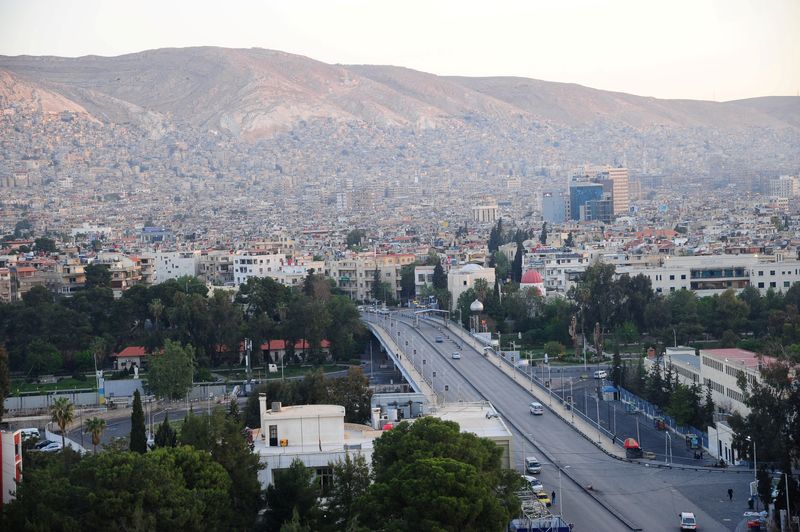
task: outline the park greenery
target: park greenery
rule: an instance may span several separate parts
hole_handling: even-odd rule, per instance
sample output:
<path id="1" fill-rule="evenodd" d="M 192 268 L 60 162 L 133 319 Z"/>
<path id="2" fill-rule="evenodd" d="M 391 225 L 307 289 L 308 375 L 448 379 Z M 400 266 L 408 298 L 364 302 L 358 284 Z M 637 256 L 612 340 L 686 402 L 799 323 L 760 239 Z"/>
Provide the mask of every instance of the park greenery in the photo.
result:
<path id="1" fill-rule="evenodd" d="M 130 442 L 131 451 L 108 444 L 103 451 L 81 456 L 68 448 L 59 454 L 29 452 L 24 455 L 24 474 L 15 500 L 4 507 L 0 527 L 5 530 L 83 530 L 87 527 L 145 530 L 253 530 L 258 512 L 263 506 L 264 495 L 257 476 L 261 466 L 257 455 L 252 451 L 244 433 L 244 428 L 233 407 L 226 413 L 222 408 L 200 416 L 189 412 L 177 432 L 166 420 L 159 428 L 154 449 L 133 444 L 137 432 L 144 436 L 144 420 L 139 402 L 139 411 L 134 407 Z M 86 421 L 84 430 L 92 434 L 92 442 L 96 446 L 106 423 L 104 419 L 92 418 Z M 61 420 L 69 420 L 73 405 L 65 401 L 53 407 L 53 418 Z"/>
<path id="2" fill-rule="evenodd" d="M 241 364 L 241 344 L 244 338 L 252 339 L 254 364 L 264 363 L 271 355 L 260 348 L 271 340 L 284 340 L 287 346 L 286 363 L 319 362 L 325 358 L 321 345 L 323 339 L 330 341 L 330 354 L 334 360 L 349 361 L 365 339 L 365 330 L 360 321 L 356 306 L 349 298 L 339 293 L 333 283 L 321 275 L 310 273 L 301 287 L 286 287 L 269 278 L 251 278 L 241 288 L 233 300 L 226 292 L 216 291 L 210 296 L 206 286 L 193 276 L 174 279 L 153 286 L 135 285 L 116 300 L 111 290 L 109 270 L 99 264 L 87 267 L 87 287 L 68 298 L 53 295 L 45 287 L 37 286 L 25 294 L 20 302 L 0 305 L 0 342 L 7 350 L 10 370 L 24 374 L 31 379 L 43 374 L 65 373 L 82 374 L 97 367 L 108 367 L 110 355 L 130 345 L 142 345 L 150 354 L 168 350 L 171 342 L 176 342 L 183 348 L 193 352 L 197 369 Z M 308 340 L 310 347 L 302 357 L 293 348 L 300 339 Z"/>

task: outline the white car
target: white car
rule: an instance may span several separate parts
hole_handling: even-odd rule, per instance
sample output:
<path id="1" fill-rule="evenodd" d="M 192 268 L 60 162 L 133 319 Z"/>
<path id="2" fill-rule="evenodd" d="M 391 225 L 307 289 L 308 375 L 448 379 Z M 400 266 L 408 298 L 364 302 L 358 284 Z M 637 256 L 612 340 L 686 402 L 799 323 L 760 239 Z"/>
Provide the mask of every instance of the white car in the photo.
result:
<path id="1" fill-rule="evenodd" d="M 605 370 L 599 370 L 594 372 L 594 379 L 607 379 L 608 377 L 608 372 Z"/>
<path id="2" fill-rule="evenodd" d="M 532 402 L 529 406 L 529 410 L 531 415 L 543 415 L 544 411 L 543 405 L 540 403 L 536 402 Z"/>
<path id="3" fill-rule="evenodd" d="M 682 512 L 679 514 L 680 520 L 680 528 L 682 531 L 689 530 L 697 530 L 697 525 L 696 520 L 694 514 L 691 512 Z"/>
<path id="4" fill-rule="evenodd" d="M 532 491 L 537 492 L 545 490 L 542 484 L 536 477 L 529 475 L 522 475 L 522 477 L 525 481 Z"/>
<path id="5" fill-rule="evenodd" d="M 461 354 L 458 352 L 453 352 L 451 356 L 452 359 L 461 359 Z"/>
<path id="6" fill-rule="evenodd" d="M 47 445 L 38 449 L 39 451 L 44 452 L 56 452 L 61 450 L 62 446 L 60 442 L 52 442 Z"/>

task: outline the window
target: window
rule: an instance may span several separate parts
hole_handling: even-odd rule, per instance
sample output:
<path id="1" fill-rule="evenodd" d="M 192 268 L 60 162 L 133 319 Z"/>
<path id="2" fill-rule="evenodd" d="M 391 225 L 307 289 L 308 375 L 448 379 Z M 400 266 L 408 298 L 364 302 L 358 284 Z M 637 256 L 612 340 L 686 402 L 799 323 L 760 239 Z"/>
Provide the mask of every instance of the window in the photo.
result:
<path id="1" fill-rule="evenodd" d="M 686 279 L 686 274 L 681 274 L 681 279 L 684 280 Z"/>
<path id="2" fill-rule="evenodd" d="M 775 270 L 771 270 L 770 273 L 771 276 L 774 276 L 775 274 Z"/>
<path id="3" fill-rule="evenodd" d="M 762 288 L 766 287 L 764 286 L 764 282 L 759 282 L 758 284 L 758 288 L 764 289 Z"/>
<path id="4" fill-rule="evenodd" d="M 464 287 L 465 286 L 467 286 L 467 282 L 465 279 L 463 282 Z"/>
<path id="5" fill-rule="evenodd" d="M 323 467 L 319 467 L 315 468 L 315 479 L 318 484 L 320 492 L 320 496 L 325 497 L 329 495 L 333 482 L 333 477 L 332 468 L 327 466 Z"/>
<path id="6" fill-rule="evenodd" d="M 660 288 L 656 288 L 656 293 L 660 293 L 662 292 L 662 288 L 658 287 Z"/>
<path id="7" fill-rule="evenodd" d="M 770 282 L 770 287 L 775 288 L 776 288 L 776 284 L 778 283 L 775 282 Z"/>
<path id="8" fill-rule="evenodd" d="M 790 282 L 788 281 L 784 281 L 784 285 L 783 283 L 784 288 L 786 288 L 790 287 Z"/>
<path id="9" fill-rule="evenodd" d="M 669 280 L 675 280 L 675 276 L 676 275 L 672 274 L 669 276 Z"/>
<path id="10" fill-rule="evenodd" d="M 764 274 L 764 272 L 762 271 L 758 271 L 758 276 L 763 276 Z"/>
<path id="11" fill-rule="evenodd" d="M 278 444 L 277 425 L 269 425 L 269 445 L 272 446 L 278 446 Z"/>

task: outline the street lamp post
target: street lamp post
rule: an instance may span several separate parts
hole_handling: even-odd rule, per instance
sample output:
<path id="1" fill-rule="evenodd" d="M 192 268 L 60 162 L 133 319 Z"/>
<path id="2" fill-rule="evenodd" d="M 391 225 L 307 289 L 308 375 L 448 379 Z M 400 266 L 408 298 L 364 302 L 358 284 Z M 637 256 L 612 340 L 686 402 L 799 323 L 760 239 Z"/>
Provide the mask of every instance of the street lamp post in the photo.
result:
<path id="1" fill-rule="evenodd" d="M 668 431 L 665 431 L 665 464 L 669 466 L 669 458 L 671 450 L 671 436 L 670 436 Z"/>
<path id="2" fill-rule="evenodd" d="M 745 440 L 752 442 L 753 446 L 753 460 L 754 468 L 753 466 L 754 474 L 754 480 L 757 486 L 758 477 L 757 474 L 757 466 L 756 447 L 756 443 L 754 438 L 747 436 Z M 755 497 L 756 509 L 758 511 L 758 497 Z M 788 511 L 788 505 L 787 508 Z"/>
<path id="3" fill-rule="evenodd" d="M 570 379 L 570 403 L 571 420 L 574 425 L 574 408 L 575 404 L 573 392 L 573 380 L 571 376 Z"/>
<path id="4" fill-rule="evenodd" d="M 563 504 L 564 498 L 563 500 L 562 483 L 562 469 L 565 470 L 571 467 L 568 465 L 563 467 L 558 467 L 559 475 L 559 511 L 563 519 L 564 513 Z"/>

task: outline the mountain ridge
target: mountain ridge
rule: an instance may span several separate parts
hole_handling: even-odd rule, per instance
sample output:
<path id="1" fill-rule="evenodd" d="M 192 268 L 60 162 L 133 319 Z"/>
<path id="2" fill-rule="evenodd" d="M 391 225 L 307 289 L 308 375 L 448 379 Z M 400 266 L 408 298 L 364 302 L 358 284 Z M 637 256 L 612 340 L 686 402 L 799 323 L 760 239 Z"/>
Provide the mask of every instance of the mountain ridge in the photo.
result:
<path id="1" fill-rule="evenodd" d="M 766 128 L 800 130 L 800 98 L 792 96 L 763 97 L 721 102 L 698 100 L 667 100 L 590 88 L 582 85 L 509 76 L 487 77 L 440 76 L 397 66 L 327 64 L 304 56 L 260 48 L 191 47 L 158 49 L 116 56 L 84 56 L 76 58 L 49 56 L 0 56 L 0 70 L 9 73 L 2 81 L 1 106 L 9 106 L 15 98 L 23 102 L 35 89 L 46 96 L 48 111 L 58 107 L 88 114 L 103 122 L 134 122 L 151 127 L 188 124 L 194 127 L 225 131 L 246 139 L 266 138 L 306 121 L 319 119 L 381 127 L 419 129 L 471 127 L 478 123 L 500 129 L 510 124 L 539 122 L 568 127 L 607 123 L 636 129 L 709 127 L 719 129 Z"/>

